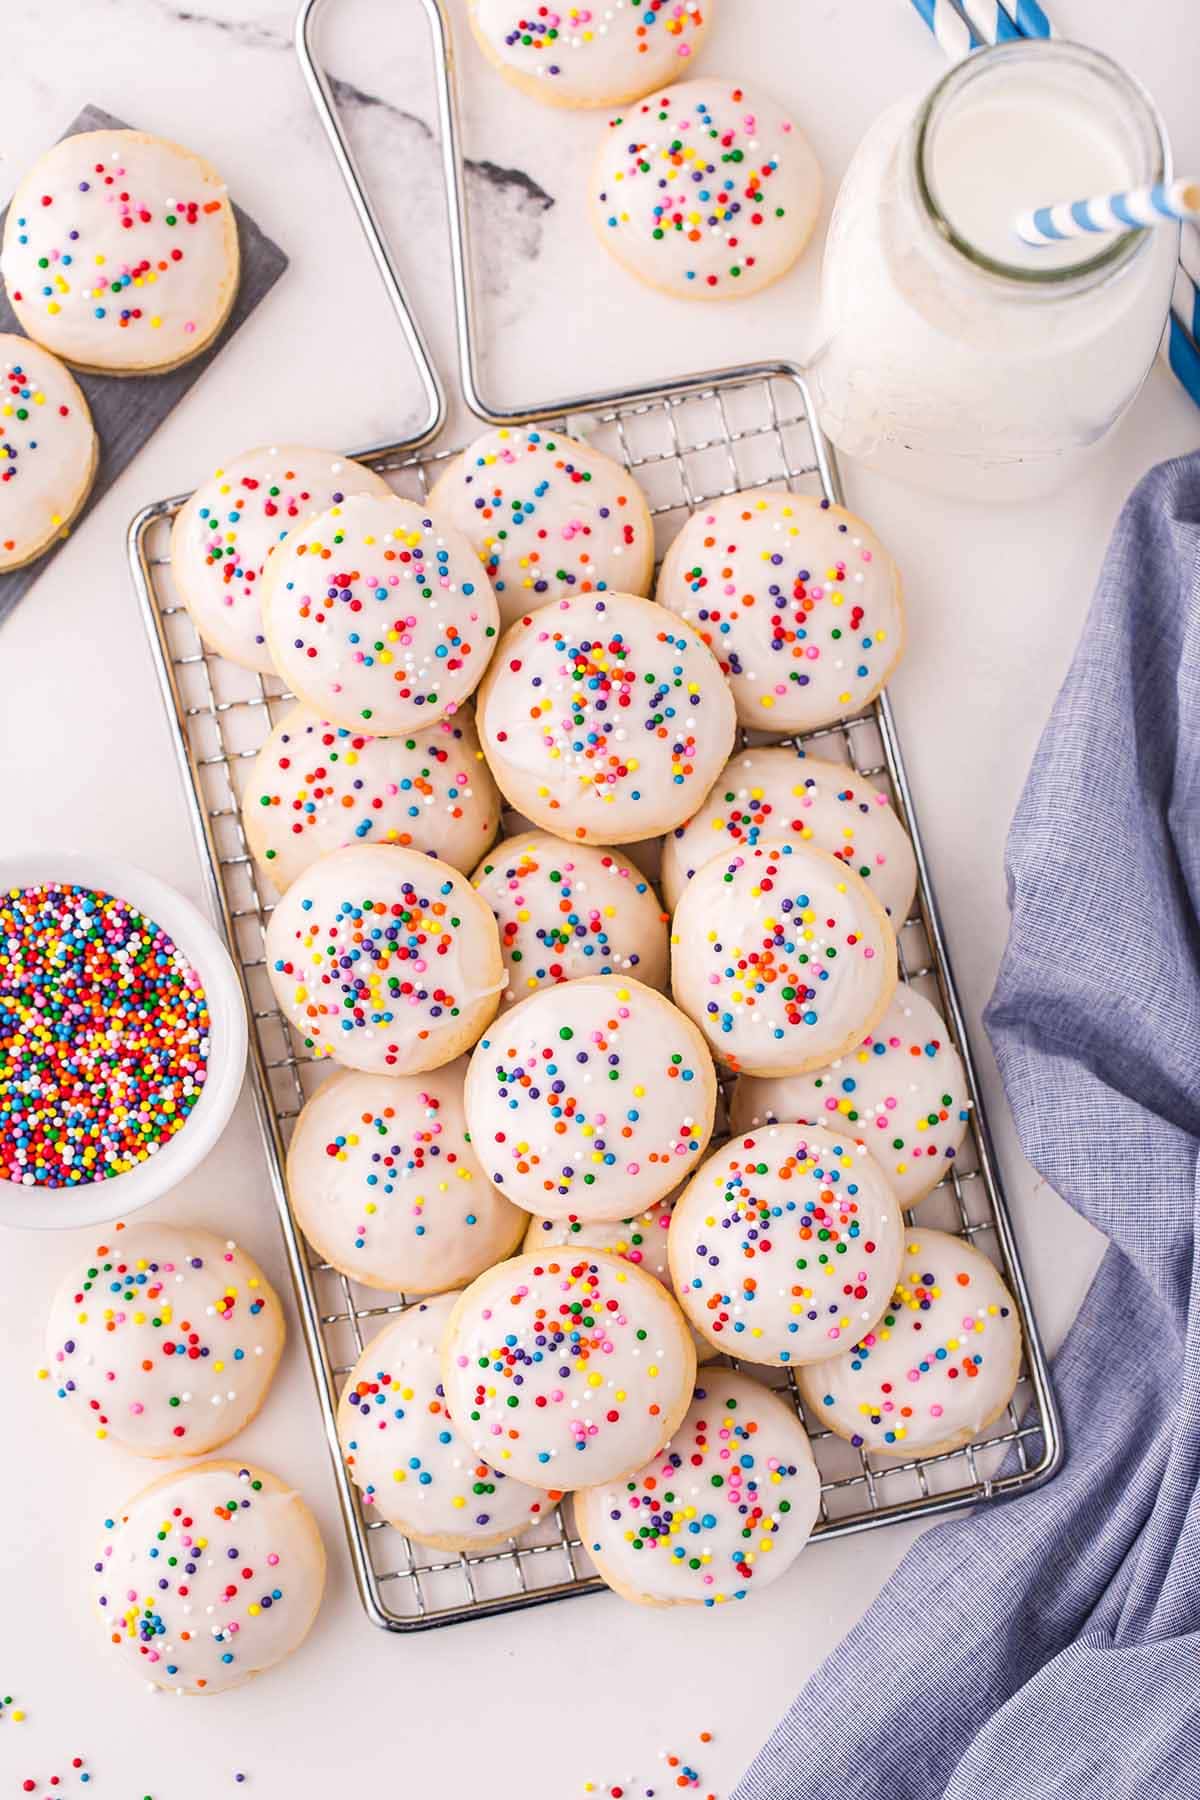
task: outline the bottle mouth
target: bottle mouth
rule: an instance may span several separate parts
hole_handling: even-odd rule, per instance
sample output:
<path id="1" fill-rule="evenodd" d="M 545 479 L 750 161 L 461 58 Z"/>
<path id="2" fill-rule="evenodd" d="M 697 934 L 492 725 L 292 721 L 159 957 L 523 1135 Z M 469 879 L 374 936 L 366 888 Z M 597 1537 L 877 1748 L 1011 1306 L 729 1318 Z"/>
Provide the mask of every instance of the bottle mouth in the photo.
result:
<path id="1" fill-rule="evenodd" d="M 1058 39 L 1030 39 L 977 50 L 951 68 L 928 95 L 916 115 L 913 166 L 918 198 L 929 222 L 946 244 L 976 269 L 1024 289 L 1060 290 L 1093 283 L 1125 267 L 1142 249 L 1150 232 L 1139 228 L 1113 237 L 1091 251 L 1081 239 L 1079 258 L 1043 264 L 1003 260 L 973 241 L 949 216 L 934 173 L 934 150 L 940 125 L 969 92 L 971 100 L 981 99 L 983 87 L 1022 68 L 1088 85 L 1097 113 L 1106 108 L 1115 132 L 1122 135 L 1130 166 L 1128 185 L 1166 181 L 1170 173 L 1170 153 L 1165 128 L 1153 101 L 1141 85 L 1109 57 L 1088 47 Z M 1047 192 L 1038 203 L 1083 197 Z"/>

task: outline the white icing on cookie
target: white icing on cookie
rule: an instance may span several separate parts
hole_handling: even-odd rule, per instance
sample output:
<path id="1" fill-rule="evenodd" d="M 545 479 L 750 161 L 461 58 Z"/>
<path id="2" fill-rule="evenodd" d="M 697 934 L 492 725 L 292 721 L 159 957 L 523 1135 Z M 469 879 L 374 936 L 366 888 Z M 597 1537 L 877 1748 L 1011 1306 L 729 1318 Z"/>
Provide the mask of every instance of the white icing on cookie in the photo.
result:
<path id="1" fill-rule="evenodd" d="M 321 1605 L 326 1558 L 316 1522 L 300 1495 L 267 1471 L 214 1461 L 165 1475 L 131 1500 L 116 1517 L 105 1520 L 105 1541 L 92 1567 L 94 1598 L 113 1653 L 146 1681 L 181 1694 L 216 1694 L 237 1686 L 287 1657 L 303 1641 Z"/>
<path id="2" fill-rule="evenodd" d="M 708 1159 L 678 1200 L 670 1229 L 669 1254 L 677 1295 L 690 1321 L 716 1348 L 749 1362 L 794 1366 L 831 1357 L 874 1324 L 887 1304 L 899 1267 L 904 1226 L 901 1208 L 883 1175 L 859 1140 L 817 1127 L 787 1124 L 740 1135 Z"/>
<path id="3" fill-rule="evenodd" d="M 763 1075 L 794 1074 L 820 1067 L 858 1043 L 883 1015 L 896 983 L 896 939 L 882 908 L 861 880 L 830 855 L 807 844 L 764 844 L 713 859 L 696 874 L 680 900 L 672 926 L 672 987 L 676 1003 L 700 1025 L 718 1058 L 733 1070 Z"/>
<path id="4" fill-rule="evenodd" d="M 736 1083 L 730 1110 L 733 1130 L 750 1130 L 778 1120 L 803 1120 L 860 1135 L 904 1207 L 912 1207 L 948 1173 L 968 1128 L 969 1108 L 963 1066 L 940 1015 L 920 993 L 901 982 L 880 1022 L 856 1049 L 812 1074 L 766 1080 L 743 1075 Z"/>
<path id="5" fill-rule="evenodd" d="M 252 854 L 280 892 L 317 859 L 348 844 L 393 845 L 436 856 L 460 871 L 468 871 L 492 841 L 499 826 L 501 800 L 479 746 L 470 709 L 409 734 L 381 739 L 332 724 L 301 703 L 281 720 L 258 754 L 243 799 L 243 823 Z"/>
<path id="6" fill-rule="evenodd" d="M 654 538 L 652 521 L 643 495 L 626 469 L 590 446 L 541 426 L 497 428 L 475 441 L 453 462 L 430 491 L 429 504 L 438 516 L 461 532 L 475 548 L 493 585 L 504 627 L 553 599 L 607 590 L 647 594 L 654 578 Z"/>
<path id="7" fill-rule="evenodd" d="M 436 522 L 425 505 L 390 495 L 383 497 L 351 497 L 290 534 L 268 561 L 263 582 L 263 622 L 274 664 L 289 686 L 323 716 L 352 729 L 367 728 L 377 735 L 396 735 L 432 724 L 458 708 L 478 684 L 495 646 L 499 618 L 495 597 L 472 546 L 457 532 Z"/>
<path id="8" fill-rule="evenodd" d="M 591 213 L 602 242 L 624 268 L 650 285 L 680 297 L 703 299 L 749 294 L 765 287 L 787 271 L 809 241 L 821 204 L 821 172 L 806 136 L 773 100 L 713 78 L 682 82 L 628 107 L 606 127 L 591 178 Z"/>
<path id="9" fill-rule="evenodd" d="M 539 4 L 537 0 L 470 0 L 469 14 L 478 42 L 492 64 L 521 90 L 553 106 L 586 107 L 619 104 L 679 78 L 688 71 L 707 33 L 714 0 L 594 0 L 594 4 Z"/>
<path id="10" fill-rule="evenodd" d="M 799 1373 L 802 1397 L 820 1422 L 857 1447 L 902 1457 L 951 1450 L 971 1440 L 1004 1411 L 1016 1387 L 1021 1353 L 1020 1332 L 1015 1305 L 991 1261 L 964 1240 L 937 1230 L 909 1229 L 895 1295 L 879 1323 L 845 1354 Z"/>
<path id="11" fill-rule="evenodd" d="M 382 1518 L 417 1541 L 447 1549 L 478 1549 L 506 1541 L 551 1514 L 560 1494 L 533 1487 L 501 1473 L 473 1454 L 451 1426 L 441 1378 L 440 1345 L 458 1294 L 446 1293 L 400 1313 L 366 1347 L 347 1380 L 338 1410 L 338 1436 L 350 1475 L 362 1493 L 365 1516 Z"/>
<path id="12" fill-rule="evenodd" d="M 741 493 L 719 499 L 694 511 L 667 553 L 657 584 L 656 600 L 690 622 L 711 648 L 729 677 L 740 721 L 752 729 L 776 732 L 808 731 L 862 710 L 886 683 L 902 655 L 905 632 L 900 579 L 892 559 L 871 530 L 852 514 L 819 498 L 788 493 Z"/>
<path id="13" fill-rule="evenodd" d="M 630 860 L 615 850 L 568 844 L 543 832 L 502 840 L 475 870 L 472 881 L 496 916 L 508 977 L 502 1008 L 528 996 L 538 988 L 590 974 L 629 974 L 648 986 L 666 988 L 669 962 L 666 919 L 653 889 Z"/>
<path id="14" fill-rule="evenodd" d="M 285 1320 L 280 1301 L 253 1259 L 232 1243 L 202 1230 L 153 1222 L 116 1231 L 88 1257 L 80 1257 L 60 1287 L 51 1308 L 46 1335 L 47 1364 L 57 1394 L 97 1438 L 110 1440 L 137 1454 L 149 1457 L 203 1455 L 231 1438 L 257 1414 L 273 1378 L 285 1338 Z"/>
<path id="15" fill-rule="evenodd" d="M 714 658 L 692 629 L 651 602 L 633 596 L 614 594 L 555 601 L 507 631 L 480 691 L 477 711 L 481 742 L 501 790 L 525 816 L 561 837 L 596 843 L 635 842 L 682 824 L 706 795 L 732 747 L 736 724 L 731 695 Z"/>
<path id="16" fill-rule="evenodd" d="M 701 1036 L 687 1018 L 658 993 L 620 977 L 589 977 L 540 991 L 501 1017 L 481 1038 L 471 1059 L 465 1090 L 466 1111 L 475 1150 L 491 1181 L 511 1200 L 536 1215 L 589 1221 L 622 1219 L 653 1204 L 676 1186 L 700 1158 L 711 1134 L 716 1095 L 715 1071 Z"/>
<path id="17" fill-rule="evenodd" d="M 14 334 L 0 334 L 0 573 L 29 562 L 65 531 L 80 509 L 90 489 L 95 470 L 97 442 L 86 400 L 73 378 L 58 360 L 29 340 Z"/>
<path id="18" fill-rule="evenodd" d="M 205 160 L 178 146 L 132 130 L 103 130 L 67 137 L 45 152 L 18 187 L 8 210 L 0 267 L 14 311 L 28 335 L 69 362 L 91 369 L 140 372 L 186 362 L 206 347 L 224 322 L 236 291 L 239 264 L 237 228 L 224 182 Z"/>
<path id="19" fill-rule="evenodd" d="M 253 449 L 235 458 L 198 488 L 178 514 L 171 536 L 172 574 L 203 642 L 237 664 L 267 674 L 275 669 L 264 635 L 261 606 L 262 573 L 269 556 L 287 536 L 350 495 L 388 495 L 391 491 L 382 477 L 347 458 L 328 451 L 287 445 Z"/>
<path id="20" fill-rule="evenodd" d="M 703 1371 L 688 1413 L 666 1447 L 627 1480 L 588 1489 L 574 1500 L 581 1539 L 606 1582 L 624 1597 L 649 1604 L 721 1604 L 750 1597 L 784 1575 L 806 1545 L 820 1508 L 820 1480 L 805 1429 L 789 1402 L 748 1377 L 724 1369 Z"/>
<path id="21" fill-rule="evenodd" d="M 462 1060 L 415 1077 L 345 1073 L 326 1082 L 303 1108 L 289 1146 L 287 1169 L 289 1200 L 300 1230 L 326 1261 L 365 1285 L 412 1295 L 439 1293 L 462 1285 L 515 1250 L 522 1236 L 527 1216 L 497 1192 L 482 1171 L 467 1134 L 462 1094 L 466 1063 Z"/>
<path id="22" fill-rule="evenodd" d="M 528 1220 L 523 1247 L 528 1254 L 563 1248 L 583 1248 L 609 1251 L 640 1268 L 674 1293 L 668 1257 L 668 1234 L 675 1196 L 669 1196 L 635 1217 L 617 1221 L 584 1221 L 575 1216 L 557 1220 L 536 1216 Z M 693 1330 L 693 1339 L 699 1360 L 703 1362 L 717 1353 L 711 1345 Z"/>
<path id="23" fill-rule="evenodd" d="M 408 1074 L 439 1067 L 466 1049 L 494 1015 L 505 979 L 493 915 L 456 869 L 414 851 L 382 846 L 339 850 L 317 862 L 293 882 L 272 913 L 266 936 L 266 965 L 278 1002 L 315 1058 L 330 1057 L 345 1066 L 373 1073 Z"/>
<path id="24" fill-rule="evenodd" d="M 455 1426 L 476 1454 L 521 1480 L 571 1490 L 614 1479 L 638 1467 L 668 1440 L 685 1412 L 694 1388 L 697 1359 L 681 1312 L 658 1281 L 603 1251 L 520 1256 L 482 1275 L 457 1302 L 442 1344 L 443 1383 Z"/>
<path id="25" fill-rule="evenodd" d="M 695 817 L 665 839 L 662 857 L 662 890 L 667 905 L 673 910 L 696 869 L 737 847 L 794 839 L 830 852 L 861 877 L 897 925 L 908 917 L 916 888 L 916 865 L 912 845 L 886 794 L 848 766 L 812 758 L 789 746 L 753 749 L 734 754 Z"/>

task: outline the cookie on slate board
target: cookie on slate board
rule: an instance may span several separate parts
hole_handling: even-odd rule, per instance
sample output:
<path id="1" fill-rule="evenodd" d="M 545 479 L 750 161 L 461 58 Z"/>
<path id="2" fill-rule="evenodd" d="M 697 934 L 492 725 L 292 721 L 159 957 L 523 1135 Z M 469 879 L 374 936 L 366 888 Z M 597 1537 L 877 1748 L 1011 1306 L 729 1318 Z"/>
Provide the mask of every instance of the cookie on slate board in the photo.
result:
<path id="1" fill-rule="evenodd" d="M 16 335 L 0 334 L 0 574 L 22 568 L 39 558 L 54 541 L 65 535 L 85 504 L 94 479 L 98 455 L 98 442 L 85 397 L 64 364 L 32 341 Z"/>

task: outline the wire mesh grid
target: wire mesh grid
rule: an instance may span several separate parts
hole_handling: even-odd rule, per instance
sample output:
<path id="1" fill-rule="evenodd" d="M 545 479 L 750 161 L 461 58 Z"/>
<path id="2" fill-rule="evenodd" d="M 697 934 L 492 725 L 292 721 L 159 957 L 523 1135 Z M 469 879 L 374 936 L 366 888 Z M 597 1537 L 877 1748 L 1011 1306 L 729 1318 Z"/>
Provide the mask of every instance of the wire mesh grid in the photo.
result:
<path id="1" fill-rule="evenodd" d="M 379 1520 L 366 1521 L 338 1454 L 334 1418 L 340 1384 L 372 1336 L 407 1303 L 362 1287 L 310 1254 L 289 1212 L 283 1162 L 294 1121 L 329 1068 L 313 1062 L 275 1004 L 266 970 L 264 934 L 275 896 L 248 854 L 239 809 L 257 751 L 292 700 L 279 682 L 238 668 L 203 648 L 172 587 L 166 542 L 182 496 L 147 507 L 130 527 L 130 559 L 158 664 L 213 898 L 243 978 L 252 1024 L 253 1061 L 260 1121 L 360 1591 L 372 1622 L 397 1631 L 425 1628 L 599 1589 L 574 1528 L 569 1503 L 504 1550 L 469 1555 L 430 1551 Z M 865 713 L 799 739 L 774 739 L 846 764 L 884 786 L 913 834 L 921 877 L 916 910 L 898 932 L 900 977 L 925 992 L 943 1014 L 966 1063 L 972 1115 L 967 1141 L 946 1178 L 915 1210 L 920 1224 L 955 1232 L 973 1241 L 1001 1266 L 1018 1303 L 1026 1349 L 1014 1401 L 979 1442 L 949 1454 L 901 1460 L 868 1455 L 807 1422 L 823 1481 L 817 1540 L 949 1510 L 1033 1485 L 1051 1475 L 1061 1454 L 1054 1403 L 992 1157 L 890 710 L 885 698 Z M 802 382 L 792 375 L 754 376 L 561 421 L 634 471 L 654 516 L 660 554 L 694 507 L 734 491 L 783 486 L 836 498 L 821 467 Z M 360 454 L 402 494 L 422 499 L 451 451 L 412 453 L 393 445 Z M 802 1412 L 789 1371 L 747 1370 L 789 1394 Z"/>

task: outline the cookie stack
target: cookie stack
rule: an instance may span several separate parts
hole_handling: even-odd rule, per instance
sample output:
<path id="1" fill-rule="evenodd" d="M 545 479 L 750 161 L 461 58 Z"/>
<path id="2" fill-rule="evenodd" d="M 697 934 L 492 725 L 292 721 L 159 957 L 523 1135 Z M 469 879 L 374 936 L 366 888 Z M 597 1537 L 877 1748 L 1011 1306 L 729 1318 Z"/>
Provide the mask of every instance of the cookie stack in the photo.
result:
<path id="1" fill-rule="evenodd" d="M 911 843 L 882 790 L 844 765 L 806 756 L 794 738 L 866 708 L 898 663 L 905 636 L 896 566 L 869 527 L 842 508 L 792 493 L 737 493 L 693 513 L 655 574 L 651 515 L 629 472 L 588 446 L 540 426 L 491 430 L 450 463 L 424 503 L 400 499 L 347 459 L 287 446 L 241 456 L 195 494 L 175 523 L 173 573 L 203 638 L 251 668 L 275 667 L 297 697 L 251 767 L 244 794 L 245 841 L 277 898 L 265 956 L 278 1004 L 307 1056 L 337 1066 L 296 1120 L 286 1170 L 293 1215 L 318 1256 L 353 1281 L 405 1301 L 346 1377 L 338 1419 L 342 1451 L 368 1514 L 446 1551 L 487 1549 L 537 1525 L 569 1494 L 586 1548 L 614 1590 L 647 1603 L 712 1605 L 753 1594 L 788 1569 L 817 1521 L 821 1483 L 797 1409 L 752 1371 L 795 1371 L 813 1415 L 858 1446 L 905 1457 L 966 1443 L 1008 1403 L 1020 1358 L 1016 1313 L 989 1262 L 960 1240 L 906 1225 L 905 1215 L 947 1172 L 967 1128 L 965 1077 L 944 1025 L 926 999 L 897 982 L 896 930 L 910 914 L 918 874 Z M 733 1135 L 712 1141 L 726 1104 Z"/>

